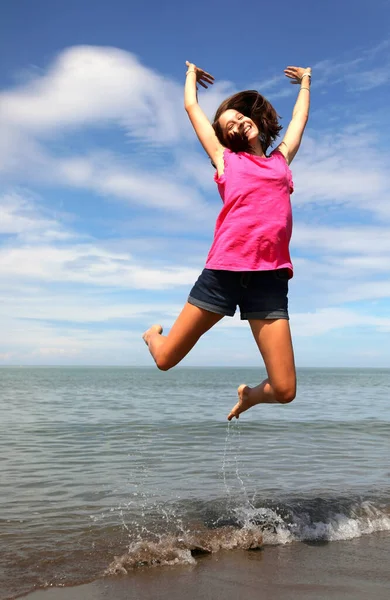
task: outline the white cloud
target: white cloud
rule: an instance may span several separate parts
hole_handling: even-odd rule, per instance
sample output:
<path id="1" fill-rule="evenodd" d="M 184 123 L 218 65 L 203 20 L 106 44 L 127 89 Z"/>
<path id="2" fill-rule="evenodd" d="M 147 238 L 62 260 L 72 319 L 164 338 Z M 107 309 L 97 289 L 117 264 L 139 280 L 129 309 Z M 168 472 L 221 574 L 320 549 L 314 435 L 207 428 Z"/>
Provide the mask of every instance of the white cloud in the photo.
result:
<path id="1" fill-rule="evenodd" d="M 16 194 L 0 196 L 0 233 L 8 234 L 0 248 L 0 280 L 4 290 L 12 288 L 14 294 L 16 284 L 28 285 L 43 284 L 76 284 L 85 287 L 92 286 L 136 290 L 150 290 L 184 288 L 192 285 L 198 276 L 207 248 L 201 243 L 183 238 L 159 238 L 151 227 L 157 221 L 149 220 L 148 237 L 144 238 L 139 235 L 135 238 L 98 241 L 90 236 L 75 234 L 67 222 L 63 223 L 55 218 L 34 199 Z M 188 230 L 182 226 L 180 234 Z M 65 215 L 58 215 L 63 220 Z"/>
<path id="2" fill-rule="evenodd" d="M 125 253 L 114 253 L 89 244 L 82 244 L 64 247 L 40 246 L 9 248 L 0 249 L 0 277 L 8 279 L 29 279 L 50 282 L 71 282 L 83 285 L 114 286 L 122 288 L 153 290 L 188 285 L 194 281 L 198 275 L 198 270 L 181 266 L 177 266 L 156 268 L 143 266 L 133 260 L 131 256 Z"/>
<path id="3" fill-rule="evenodd" d="M 368 126 L 361 125 L 353 130 L 349 127 L 334 134 L 326 132 L 316 133 L 309 129 L 303 143 L 298 157 L 292 164 L 295 187 L 297 191 L 292 198 L 293 203 L 304 204 L 328 204 L 339 205 L 347 202 L 352 210 L 357 208 L 381 217 L 390 218 L 390 195 L 389 156 L 378 148 L 374 133 L 368 130 Z"/>
<path id="4" fill-rule="evenodd" d="M 143 208 L 156 208 L 171 212 L 190 213 L 192 220 L 202 225 L 207 219 L 214 217 L 199 189 L 213 188 L 213 171 L 206 158 L 202 163 L 199 153 L 194 153 L 188 143 L 196 140 L 183 107 L 183 86 L 146 67 L 132 54 L 115 48 L 81 46 L 64 50 L 42 75 L 32 77 L 24 84 L 12 90 L 0 93 L 0 125 L 3 129 L 0 144 L 0 172 L 11 181 L 67 186 L 91 191 L 106 197 L 120 199 Z M 144 160 L 141 167 L 139 159 L 88 148 L 77 155 L 54 156 L 45 145 L 46 139 L 88 127 L 100 128 L 104 124 L 114 124 L 144 144 L 167 146 L 176 152 L 177 161 L 173 160 L 162 168 Z M 211 115 L 227 92 L 233 91 L 229 82 L 220 82 L 203 97 L 205 111 Z M 191 159 L 177 148 L 177 144 L 187 146 Z"/>
<path id="5" fill-rule="evenodd" d="M 335 304 L 347 302 L 369 301 L 383 299 L 390 299 L 390 283 L 388 275 L 385 279 L 381 280 L 373 279 L 364 281 L 362 277 L 359 283 L 347 283 L 342 287 L 335 288 L 330 294 L 329 292 L 328 301 Z"/>
<path id="6" fill-rule="evenodd" d="M 344 260 L 348 253 L 368 256 L 383 255 L 383 253 L 390 253 L 390 236 L 388 227 L 356 224 L 355 226 L 346 226 L 338 225 L 330 226 L 312 225 L 308 226 L 298 222 L 294 228 L 293 241 L 294 247 L 311 249 L 313 251 L 326 251 L 327 254 L 335 254 Z"/>
<path id="7" fill-rule="evenodd" d="M 367 91 L 380 86 L 386 84 L 390 81 L 389 64 L 382 67 L 373 68 L 350 76 L 346 75 L 346 80 L 350 85 L 352 91 Z"/>
<path id="8" fill-rule="evenodd" d="M 51 177 L 67 185 L 89 189 L 104 195 L 128 200 L 137 205 L 186 212 L 190 211 L 194 213 L 194 219 L 201 210 L 200 217 L 204 218 L 203 214 L 208 211 L 207 204 L 199 192 L 188 185 L 184 185 L 169 176 L 157 171 L 151 176 L 150 171 L 141 171 L 130 166 L 125 167 L 121 164 L 117 164 L 107 156 L 94 155 L 89 157 L 64 159 L 52 163 Z"/>
<path id="9" fill-rule="evenodd" d="M 293 313 L 291 317 L 291 325 L 294 337 L 319 336 L 327 333 L 331 331 L 347 328 L 359 327 L 363 326 L 384 332 L 390 332 L 390 317 L 381 317 L 362 314 L 361 312 L 336 307 L 334 308 L 327 308 L 305 313 Z"/>
<path id="10" fill-rule="evenodd" d="M 39 364 L 56 363 L 65 364 L 73 361 L 84 364 L 128 364 L 135 359 L 137 349 L 142 347 L 143 343 L 139 334 L 127 330 L 114 327 L 108 330 L 93 330 L 83 327 L 67 329 L 58 325 L 14 319 L 6 320 L 1 319 L 0 322 L 7 348 L 4 352 L 4 341 L 1 348 L 3 362 L 15 364 Z"/>
<path id="11" fill-rule="evenodd" d="M 314 80 L 317 86 L 325 85 L 330 86 L 345 83 L 348 90 L 354 92 L 358 90 L 362 91 L 366 91 L 389 82 L 389 68 L 390 64 L 388 50 L 390 44 L 390 40 L 382 40 L 375 46 L 361 50 L 352 58 L 345 58 L 344 60 L 328 59 L 320 61 L 313 65 Z"/>
<path id="12" fill-rule="evenodd" d="M 161 125 L 171 120 L 169 114 L 161 115 L 161 104 L 164 104 L 164 98 L 171 96 L 172 90 L 163 77 L 146 68 L 130 53 L 114 48 L 105 48 L 81 46 L 64 50 L 44 74 L 28 81 L 25 85 L 0 96 L 0 108 L 3 119 L 13 126 L 38 134 L 69 126 L 83 126 L 106 119 L 123 125 L 125 120 L 128 129 L 136 131 L 145 126 L 151 129 L 158 125 L 157 136 L 168 132 Z M 177 119 L 172 119 L 173 125 Z"/>
<path id="13" fill-rule="evenodd" d="M 131 244 L 132 252 L 122 249 L 119 241 L 111 246 L 109 242 L 103 243 L 90 238 L 85 241 L 73 233 L 69 227 L 64 227 L 57 219 L 45 217 L 42 207 L 35 201 L 15 194 L 9 194 L 0 198 L 0 233 L 9 234 L 6 242 L 0 249 L 0 279 L 4 290 L 19 282 L 23 283 L 70 284 L 127 289 L 157 290 L 192 285 L 199 273 L 199 269 L 192 266 L 186 266 L 178 261 L 176 250 L 174 264 L 163 263 L 158 255 L 153 256 L 153 249 L 149 240 L 144 243 L 150 247 L 146 258 L 141 238 Z"/>
<path id="14" fill-rule="evenodd" d="M 145 66 L 131 53 L 111 47 L 76 46 L 62 52 L 43 75 L 32 78 L 25 84 L 13 90 L 0 94 L 0 112 L 3 120 L 9 127 L 36 135 L 51 135 L 56 131 L 66 128 L 82 127 L 110 122 L 126 129 L 131 135 L 149 142 L 166 145 L 192 134 L 183 107 L 183 86 Z M 205 111 L 215 109 L 218 101 L 224 97 L 231 84 L 221 81 L 214 89 L 208 91 L 205 101 Z M 183 63 L 183 78 L 186 69 Z"/>
<path id="15" fill-rule="evenodd" d="M 43 357 L 52 356 L 57 357 L 55 358 L 62 357 L 72 357 L 76 356 L 80 354 L 80 349 L 72 348 L 67 348 L 50 347 L 46 348 L 40 348 L 32 354 L 38 355 Z"/>
<path id="16" fill-rule="evenodd" d="M 283 73 L 278 74 L 259 81 L 255 83 L 250 87 L 258 90 L 265 95 L 271 90 L 276 87 L 280 85 L 284 86 L 286 82 L 286 78 Z"/>
<path id="17" fill-rule="evenodd" d="M 116 199 L 144 209 L 158 209 L 169 213 L 190 214 L 193 222 L 198 222 L 198 227 L 203 227 L 203 223 L 214 216 L 214 211 L 207 203 L 201 192 L 190 181 L 183 171 L 179 173 L 174 171 L 181 168 L 181 162 L 164 169 L 156 168 L 151 171 L 125 162 L 124 157 L 119 157 L 107 152 L 94 152 L 83 155 L 58 158 L 48 155 L 41 146 L 33 146 L 29 156 L 27 149 L 14 160 L 9 176 L 18 181 L 87 190 L 109 199 Z M 198 154 L 197 162 L 203 173 L 194 174 L 195 164 L 191 168 L 187 165 L 185 169 L 198 186 L 207 189 L 214 185 L 212 167 L 203 162 Z M 205 184 L 199 180 L 203 177 L 211 182 Z M 4 163 L 3 170 L 7 169 Z"/>
<path id="18" fill-rule="evenodd" d="M 26 294 L 22 296 L 4 294 L 0 295 L 1 305 L 0 314 L 5 321 L 14 319 L 16 314 L 21 323 L 25 319 L 24 324 L 34 320 L 48 322 L 54 321 L 65 323 L 85 323 L 131 322 L 135 323 L 140 319 L 147 320 L 157 316 L 165 322 L 171 322 L 180 312 L 182 305 L 173 302 L 169 303 L 160 301 L 139 303 L 135 301 L 130 297 L 125 302 L 123 298 L 117 298 L 111 294 L 97 294 L 89 290 L 79 290 L 77 295 L 68 291 L 51 292 L 43 288 L 34 293 Z"/>
<path id="19" fill-rule="evenodd" d="M 31 240 L 38 237 L 41 241 L 44 237 L 47 241 L 52 240 L 65 240 L 74 236 L 71 233 L 65 230 L 59 222 L 54 219 L 44 215 L 42 209 L 31 199 L 28 200 L 21 195 L 16 193 L 9 193 L 0 197 L 0 234 L 12 234 L 22 236 L 24 240 L 28 239 Z"/>

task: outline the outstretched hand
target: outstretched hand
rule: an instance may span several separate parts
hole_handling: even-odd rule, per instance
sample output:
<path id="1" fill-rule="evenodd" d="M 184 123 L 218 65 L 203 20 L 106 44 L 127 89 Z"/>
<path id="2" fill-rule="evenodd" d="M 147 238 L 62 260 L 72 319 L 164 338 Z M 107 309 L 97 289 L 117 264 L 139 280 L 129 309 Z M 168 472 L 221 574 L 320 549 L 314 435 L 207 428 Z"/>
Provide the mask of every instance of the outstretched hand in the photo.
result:
<path id="1" fill-rule="evenodd" d="M 190 61 L 186 61 L 187 70 L 190 71 L 190 70 L 194 70 L 196 74 L 196 80 L 202 87 L 207 89 L 209 85 L 213 85 L 214 81 L 214 77 L 210 74 L 202 69 L 198 67 L 197 68 L 195 64 L 188 62 Z"/>
<path id="2" fill-rule="evenodd" d="M 311 67 L 305 68 L 292 66 L 288 66 L 284 71 L 285 75 L 289 78 L 291 79 L 291 84 L 300 84 L 304 73 L 308 73 L 311 74 Z"/>

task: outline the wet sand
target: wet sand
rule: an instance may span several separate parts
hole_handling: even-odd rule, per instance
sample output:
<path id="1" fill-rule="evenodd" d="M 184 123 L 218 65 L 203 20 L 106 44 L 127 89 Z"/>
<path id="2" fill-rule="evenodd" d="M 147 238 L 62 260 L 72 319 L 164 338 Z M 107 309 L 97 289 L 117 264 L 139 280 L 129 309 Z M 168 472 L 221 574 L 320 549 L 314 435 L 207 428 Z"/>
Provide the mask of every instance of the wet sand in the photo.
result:
<path id="1" fill-rule="evenodd" d="M 197 558 L 197 565 L 139 569 L 127 575 L 100 579 L 92 583 L 76 587 L 51 589 L 32 593 L 27 596 L 28 600 L 148 600 L 236 600 L 256 600 L 260 598 L 268 600 L 390 600 L 390 537 L 389 533 L 368 535 L 354 540 L 318 544 L 296 543 L 285 546 L 267 547 L 260 551 L 238 551 L 220 552 L 214 555 Z"/>

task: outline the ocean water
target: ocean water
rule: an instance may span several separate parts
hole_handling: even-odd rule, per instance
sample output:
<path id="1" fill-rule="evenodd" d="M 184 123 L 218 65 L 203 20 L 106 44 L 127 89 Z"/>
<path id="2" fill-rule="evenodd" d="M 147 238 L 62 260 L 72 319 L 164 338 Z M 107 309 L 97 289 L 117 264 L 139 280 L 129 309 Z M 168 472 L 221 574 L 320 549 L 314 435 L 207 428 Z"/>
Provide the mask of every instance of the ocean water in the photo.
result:
<path id="1" fill-rule="evenodd" d="M 110 574 L 129 572 L 133 569 L 196 562 L 197 554 L 296 542 L 348 540 L 380 531 L 390 531 L 390 370 L 299 369 L 298 373 L 298 395 L 291 405 L 265 405 L 255 407 L 230 424 L 225 418 L 236 399 L 236 387 L 241 383 L 256 385 L 265 375 L 260 369 L 214 369 L 180 368 L 164 374 L 153 368 L 0 368 L 0 550 L 0 599 L 13 598 L 35 589 L 86 582 Z"/>

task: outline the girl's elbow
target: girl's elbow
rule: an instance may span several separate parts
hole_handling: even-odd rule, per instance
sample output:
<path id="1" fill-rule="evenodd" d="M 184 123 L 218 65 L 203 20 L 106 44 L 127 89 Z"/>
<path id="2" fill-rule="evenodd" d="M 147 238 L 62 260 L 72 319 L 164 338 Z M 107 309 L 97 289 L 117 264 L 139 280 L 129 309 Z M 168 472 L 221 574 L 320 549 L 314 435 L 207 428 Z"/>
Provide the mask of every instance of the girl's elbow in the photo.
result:
<path id="1" fill-rule="evenodd" d="M 189 115 L 197 104 L 196 102 L 185 102 L 184 104 L 184 108 Z"/>

